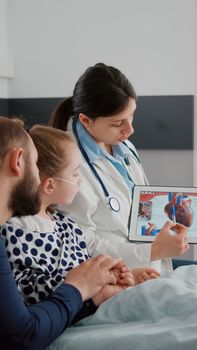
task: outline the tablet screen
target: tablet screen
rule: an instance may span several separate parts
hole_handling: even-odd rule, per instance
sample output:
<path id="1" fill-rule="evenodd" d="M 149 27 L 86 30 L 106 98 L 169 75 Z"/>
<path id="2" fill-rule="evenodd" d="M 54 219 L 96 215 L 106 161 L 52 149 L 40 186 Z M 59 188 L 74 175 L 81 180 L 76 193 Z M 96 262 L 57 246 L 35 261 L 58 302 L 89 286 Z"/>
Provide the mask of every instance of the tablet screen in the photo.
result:
<path id="1" fill-rule="evenodd" d="M 167 220 L 169 219 L 175 222 L 180 223 L 188 227 L 188 238 L 190 243 L 197 243 L 197 188 L 174 187 L 142 186 L 136 186 L 134 190 L 133 201 L 130 225 L 129 239 L 139 241 L 153 241 L 154 237 L 159 234 L 160 230 Z"/>

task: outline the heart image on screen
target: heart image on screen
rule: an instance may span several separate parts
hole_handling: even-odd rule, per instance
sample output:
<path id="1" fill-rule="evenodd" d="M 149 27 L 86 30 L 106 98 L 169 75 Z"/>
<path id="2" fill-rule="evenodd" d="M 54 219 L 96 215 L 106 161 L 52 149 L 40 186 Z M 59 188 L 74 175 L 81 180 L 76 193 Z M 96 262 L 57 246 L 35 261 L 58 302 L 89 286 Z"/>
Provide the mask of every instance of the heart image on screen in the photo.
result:
<path id="1" fill-rule="evenodd" d="M 191 200 L 187 197 L 186 199 L 186 196 L 181 196 L 181 194 L 174 194 L 174 193 L 169 196 L 169 203 L 164 207 L 164 211 L 169 218 L 171 220 L 184 225 L 189 228 L 192 224 L 193 218 L 193 212 L 191 206 Z"/>

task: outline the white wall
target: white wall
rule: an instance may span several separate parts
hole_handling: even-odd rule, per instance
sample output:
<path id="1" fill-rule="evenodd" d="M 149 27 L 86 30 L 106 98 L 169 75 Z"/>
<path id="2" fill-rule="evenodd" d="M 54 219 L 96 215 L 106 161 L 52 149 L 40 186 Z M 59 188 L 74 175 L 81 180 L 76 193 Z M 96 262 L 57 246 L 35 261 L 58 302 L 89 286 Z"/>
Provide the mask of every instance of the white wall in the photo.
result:
<path id="1" fill-rule="evenodd" d="M 59 0 L 8 0 L 8 33 L 9 55 L 15 59 L 16 69 L 15 78 L 9 82 L 9 97 L 55 97 L 70 95 L 79 76 L 89 65 L 102 61 L 120 68 L 134 84 L 139 95 L 190 94 L 196 94 L 197 42 L 196 38 L 197 0 Z M 141 151 L 141 155 L 151 183 L 192 185 L 195 174 L 193 156 L 193 152 L 187 152 Z M 156 171 L 155 164 L 159 164 Z"/>
<path id="2" fill-rule="evenodd" d="M 8 96 L 8 80 L 12 79 L 14 76 L 14 61 L 12 57 L 9 57 L 8 52 L 8 20 L 7 22 L 8 14 L 8 5 L 7 0 L 0 0 L 0 98 L 7 98 Z"/>
<path id="3" fill-rule="evenodd" d="M 139 94 L 144 95 L 161 94 L 193 94 L 195 89 L 195 78 L 196 62 L 195 58 L 196 36 L 195 28 L 197 8 L 196 0 L 57 0 L 8 0 L 9 20 L 8 18 L 9 52 L 16 59 L 16 76 L 9 86 L 9 93 L 11 97 L 65 96 L 71 93 L 75 83 L 81 73 L 90 65 L 98 61 L 102 61 L 119 67 L 134 83 Z"/>
<path id="4" fill-rule="evenodd" d="M 197 0 L 191 0 L 30 0 L 7 0 L 8 6 L 8 54 L 15 59 L 15 78 L 9 81 L 9 97 L 58 97 L 70 95 L 79 76 L 88 66 L 100 61 L 116 66 L 125 73 L 134 84 L 139 95 L 163 95 L 192 94 L 197 96 Z M 195 151 L 139 151 L 148 176 L 151 183 L 156 184 L 188 185 L 197 184 L 197 142 L 195 141 Z M 5 11 L 5 0 L 0 0 L 0 10 Z M 4 38 L 5 36 L 5 25 L 0 21 L 0 34 L 3 25 Z M 195 110 L 195 124 L 197 124 L 197 116 Z M 0 49 L 6 50 L 0 43 Z M 197 140 L 197 132 L 195 130 L 195 136 Z"/>
<path id="5" fill-rule="evenodd" d="M 8 89 L 7 80 L 4 75 L 4 68 L 5 58 L 7 55 L 7 22 L 7 7 L 6 0 L 0 0 L 0 98 L 6 98 L 8 94 Z"/>

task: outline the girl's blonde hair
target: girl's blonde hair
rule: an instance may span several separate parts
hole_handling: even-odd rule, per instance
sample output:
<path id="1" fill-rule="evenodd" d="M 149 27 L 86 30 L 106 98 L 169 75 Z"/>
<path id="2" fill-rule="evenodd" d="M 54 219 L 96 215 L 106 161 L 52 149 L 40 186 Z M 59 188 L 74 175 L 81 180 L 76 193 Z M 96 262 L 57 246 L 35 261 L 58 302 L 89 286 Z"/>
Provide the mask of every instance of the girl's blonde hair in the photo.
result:
<path id="1" fill-rule="evenodd" d="M 72 139 L 67 132 L 47 126 L 35 125 L 28 131 L 34 143 L 38 153 L 38 160 L 37 165 L 40 172 L 40 177 L 42 178 L 46 176 L 52 177 L 57 175 L 59 173 L 69 164 L 71 157 L 70 153 L 71 151 L 71 146 L 75 148 L 75 143 Z"/>

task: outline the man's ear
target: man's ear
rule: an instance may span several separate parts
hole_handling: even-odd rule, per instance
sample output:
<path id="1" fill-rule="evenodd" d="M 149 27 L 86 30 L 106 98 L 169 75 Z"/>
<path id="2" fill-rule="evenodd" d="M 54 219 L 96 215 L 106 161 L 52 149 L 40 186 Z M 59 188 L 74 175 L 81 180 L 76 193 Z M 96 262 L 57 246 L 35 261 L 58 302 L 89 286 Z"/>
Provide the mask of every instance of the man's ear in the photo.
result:
<path id="1" fill-rule="evenodd" d="M 52 195 L 54 192 L 55 187 L 55 183 L 53 178 L 46 178 L 42 180 L 41 181 L 41 186 L 42 190 L 45 194 Z"/>
<path id="2" fill-rule="evenodd" d="M 15 176 L 20 176 L 24 171 L 25 166 L 24 157 L 24 149 L 22 148 L 18 148 L 10 151 L 10 155 L 9 159 L 10 169 Z"/>
<path id="3" fill-rule="evenodd" d="M 83 125 L 88 131 L 91 125 L 92 120 L 86 115 L 82 113 L 79 113 L 79 119 L 82 125 Z"/>

